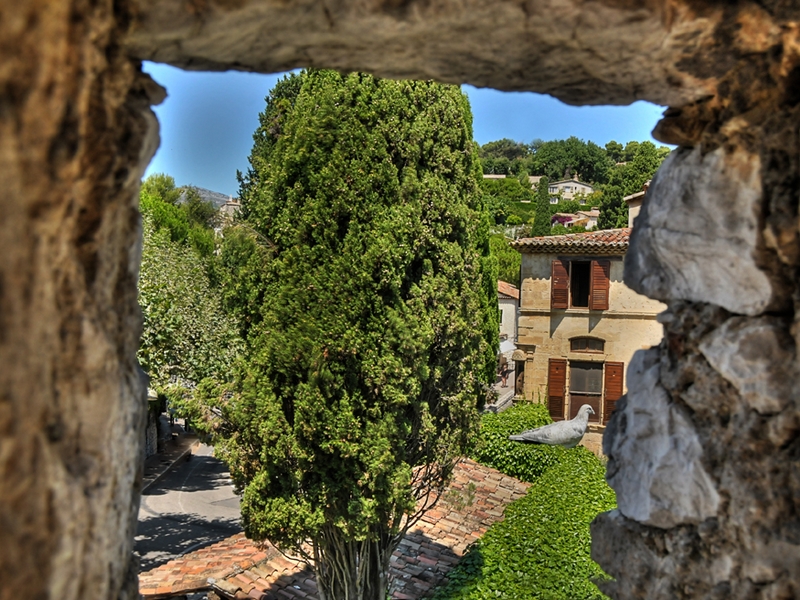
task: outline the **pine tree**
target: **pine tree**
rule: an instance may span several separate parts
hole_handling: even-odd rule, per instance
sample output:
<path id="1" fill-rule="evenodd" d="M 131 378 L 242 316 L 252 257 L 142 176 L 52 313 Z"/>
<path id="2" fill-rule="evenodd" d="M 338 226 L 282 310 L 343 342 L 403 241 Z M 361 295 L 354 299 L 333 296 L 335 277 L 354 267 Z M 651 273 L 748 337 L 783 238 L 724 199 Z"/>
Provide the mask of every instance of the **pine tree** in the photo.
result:
<path id="1" fill-rule="evenodd" d="M 243 491 L 242 516 L 247 536 L 270 540 L 284 550 L 303 556 L 314 567 L 323 600 L 386 599 L 389 559 L 403 534 L 435 500 L 475 434 L 482 387 L 494 374 L 497 345 L 496 262 L 489 254 L 487 217 L 478 188 L 480 168 L 472 138 L 469 101 L 457 87 L 433 83 L 381 80 L 368 75 L 313 71 L 302 74 L 302 85 L 290 109 L 282 113 L 280 131 L 260 157 L 251 157 L 247 222 L 275 247 L 264 277 L 262 321 L 251 329 L 248 359 L 232 390 L 202 389 L 206 402 L 215 406 L 214 434 L 218 453 L 229 463 L 236 486 Z"/>

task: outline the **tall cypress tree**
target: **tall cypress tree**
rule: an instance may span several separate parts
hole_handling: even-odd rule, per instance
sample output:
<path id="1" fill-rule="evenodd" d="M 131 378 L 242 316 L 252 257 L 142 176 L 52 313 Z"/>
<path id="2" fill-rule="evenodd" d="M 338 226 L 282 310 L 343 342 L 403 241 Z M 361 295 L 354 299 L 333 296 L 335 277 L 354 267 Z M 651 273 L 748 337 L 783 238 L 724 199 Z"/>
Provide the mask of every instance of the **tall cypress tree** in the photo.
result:
<path id="1" fill-rule="evenodd" d="M 243 496 L 242 513 L 245 532 L 253 539 L 268 539 L 285 550 L 304 556 L 315 569 L 320 597 L 326 600 L 386 599 L 389 558 L 405 532 L 433 502 L 476 432 L 482 387 L 493 375 L 497 343 L 496 266 L 488 255 L 488 223 L 478 188 L 480 169 L 472 136 L 469 102 L 457 87 L 425 82 L 381 80 L 368 75 L 315 71 L 305 73 L 293 106 L 281 116 L 280 132 L 250 175 L 247 219 L 275 247 L 267 268 L 261 322 L 251 329 L 248 359 L 232 391 L 202 390 L 217 401 L 215 442 Z"/>
<path id="2" fill-rule="evenodd" d="M 546 176 L 539 179 L 536 195 L 536 209 L 533 227 L 531 232 L 532 236 L 545 236 L 550 234 L 551 228 L 550 195 L 549 197 L 549 181 Z"/>

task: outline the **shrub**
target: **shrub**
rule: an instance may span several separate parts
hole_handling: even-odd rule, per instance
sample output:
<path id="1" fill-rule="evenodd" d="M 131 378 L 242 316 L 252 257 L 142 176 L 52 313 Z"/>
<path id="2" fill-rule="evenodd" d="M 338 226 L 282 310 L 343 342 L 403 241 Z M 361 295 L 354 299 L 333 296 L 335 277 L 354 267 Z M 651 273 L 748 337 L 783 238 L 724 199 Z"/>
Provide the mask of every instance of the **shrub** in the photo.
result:
<path id="1" fill-rule="evenodd" d="M 560 447 L 553 447 L 535 444 L 525 444 L 508 440 L 508 435 L 520 433 L 528 429 L 536 428 L 551 422 L 546 406 L 541 404 L 519 404 L 499 414 L 486 413 L 482 418 L 480 436 L 476 448 L 471 457 L 478 462 L 498 470 L 508 475 L 527 482 L 533 482 L 548 469 L 558 463 L 567 451 Z"/>
<path id="2" fill-rule="evenodd" d="M 486 598 L 540 598 L 550 600 L 593 600 L 605 597 L 590 580 L 607 577 L 590 556 L 590 539 L 589 524 L 597 514 L 615 507 L 615 494 L 604 481 L 605 470 L 600 461 L 584 447 L 564 451 L 559 462 L 540 477 L 525 496 L 506 508 L 504 521 L 496 524 L 473 546 L 449 576 L 449 582 L 434 592 L 434 600 L 482 600 Z"/>

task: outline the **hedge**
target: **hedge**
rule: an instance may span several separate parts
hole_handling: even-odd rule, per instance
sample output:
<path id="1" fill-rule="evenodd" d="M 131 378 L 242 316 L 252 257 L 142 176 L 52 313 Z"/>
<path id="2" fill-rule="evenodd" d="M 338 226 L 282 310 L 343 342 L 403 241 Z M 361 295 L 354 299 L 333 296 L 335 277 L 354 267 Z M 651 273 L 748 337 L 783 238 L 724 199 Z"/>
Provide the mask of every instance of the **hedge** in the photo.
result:
<path id="1" fill-rule="evenodd" d="M 487 598 L 562 600 L 590 600 L 606 598 L 590 580 L 607 577 L 590 556 L 590 538 L 589 525 L 598 513 L 616 508 L 615 494 L 605 482 L 605 466 L 583 446 L 568 450 L 505 442 L 507 435 L 549 422 L 546 409 L 540 405 L 522 405 L 500 414 L 484 416 L 482 424 L 482 446 L 473 458 L 506 473 L 533 482 L 528 494 L 507 507 L 504 520 L 496 524 L 476 543 L 448 576 L 448 583 L 434 591 L 433 600 L 483 600 Z"/>

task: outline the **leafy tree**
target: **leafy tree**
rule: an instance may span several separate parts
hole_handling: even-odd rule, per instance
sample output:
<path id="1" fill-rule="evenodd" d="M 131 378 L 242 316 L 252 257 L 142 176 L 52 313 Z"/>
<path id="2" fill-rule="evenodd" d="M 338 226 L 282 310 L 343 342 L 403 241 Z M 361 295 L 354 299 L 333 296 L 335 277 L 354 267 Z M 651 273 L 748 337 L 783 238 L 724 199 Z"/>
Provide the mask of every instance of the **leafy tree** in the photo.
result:
<path id="1" fill-rule="evenodd" d="M 495 256 L 498 264 L 498 278 L 519 287 L 520 283 L 520 277 L 521 255 L 509 245 L 509 241 L 504 235 L 498 234 L 490 236 L 490 247 L 492 255 Z"/>
<path id="2" fill-rule="evenodd" d="M 259 115 L 259 125 L 253 135 L 254 144 L 249 159 L 250 166 L 245 176 L 237 170 L 237 178 L 240 186 L 239 195 L 242 205 L 239 214 L 240 218 L 245 220 L 249 217 L 251 204 L 250 199 L 258 194 L 260 185 L 265 179 L 270 166 L 269 159 L 276 143 L 283 133 L 285 118 L 292 110 L 302 84 L 302 75 L 295 73 L 290 73 L 279 80 L 265 99 L 266 107 Z"/>
<path id="3" fill-rule="evenodd" d="M 532 236 L 544 236 L 550 234 L 551 224 L 551 210 L 549 190 L 549 180 L 545 175 L 539 182 L 536 194 L 536 214 L 531 233 Z"/>
<path id="4" fill-rule="evenodd" d="M 215 247 L 215 235 L 209 224 L 192 217 L 185 203 L 179 205 L 177 202 L 184 190 L 174 187 L 174 180 L 170 175 L 156 174 L 150 176 L 142 182 L 140 193 L 140 209 L 149 216 L 153 225 L 156 230 L 167 229 L 172 241 L 178 243 L 187 243 L 192 247 L 202 256 L 208 259 L 212 258 Z M 194 188 L 188 188 L 188 195 L 193 191 L 199 201 L 199 196 Z M 211 265 L 207 262 L 207 268 L 211 270 Z M 211 210 L 215 212 L 212 205 Z"/>
<path id="5" fill-rule="evenodd" d="M 457 87 L 432 83 L 382 80 L 368 75 L 312 71 L 303 74 L 299 93 L 279 119 L 280 133 L 250 156 L 253 168 L 245 180 L 248 224 L 275 247 L 265 266 L 260 322 L 250 328 L 250 352 L 235 385 L 224 391 L 206 384 L 199 395 L 208 408 L 218 453 L 230 466 L 235 483 L 243 491 L 242 514 L 245 531 L 253 539 L 269 539 L 283 549 L 303 556 L 315 568 L 321 599 L 385 599 L 389 558 L 405 531 L 421 516 L 444 486 L 458 457 L 466 451 L 477 427 L 477 406 L 483 386 L 493 374 L 497 346 L 496 261 L 489 253 L 488 225 L 478 184 L 480 166 L 473 143 L 468 101 Z M 261 126 L 277 101 L 270 96 Z"/>
<path id="6" fill-rule="evenodd" d="M 614 163 L 623 161 L 624 154 L 624 150 L 622 144 L 611 139 L 605 146 L 606 153 L 609 159 Z"/>
<path id="7" fill-rule="evenodd" d="M 153 386 L 162 390 L 173 383 L 187 388 L 208 377 L 226 380 L 242 347 L 235 322 L 224 310 L 219 292 L 213 287 L 207 275 L 203 259 L 196 250 L 189 245 L 173 241 L 167 228 L 157 229 L 145 203 L 143 218 L 144 238 L 139 283 L 139 302 L 143 315 L 143 329 L 138 357 Z"/>
<path id="8" fill-rule="evenodd" d="M 142 183 L 140 192 L 144 195 L 157 198 L 168 204 L 176 205 L 181 195 L 181 189 L 176 187 L 174 178 L 164 173 L 157 173 L 149 175 Z"/>
<path id="9" fill-rule="evenodd" d="M 273 255 L 274 245 L 244 221 L 225 228 L 219 245 L 218 266 L 220 282 L 219 286 L 225 307 L 239 325 L 242 338 L 248 341 L 250 330 L 262 320 L 261 307 L 264 302 L 269 262 Z"/>
<path id="10" fill-rule="evenodd" d="M 645 183 L 652 178 L 658 168 L 670 150 L 664 146 L 657 148 L 652 142 L 646 141 L 641 143 L 635 142 L 629 142 L 625 148 L 626 157 L 631 159 L 625 164 L 616 165 L 611 171 L 609 182 L 603 189 L 603 198 L 598 226 L 603 229 L 612 228 L 626 227 L 628 223 L 628 206 L 622 197 L 641 191 Z"/>
<path id="11" fill-rule="evenodd" d="M 214 228 L 219 222 L 219 215 L 217 210 L 213 203 L 202 199 L 196 188 L 192 186 L 187 186 L 184 191 L 184 200 L 181 207 L 185 212 L 189 222 L 205 228 Z"/>
<path id="12" fill-rule="evenodd" d="M 514 141 L 504 137 L 503 139 L 485 144 L 480 148 L 479 153 L 480 158 L 483 159 L 490 157 L 495 158 L 505 158 L 510 161 L 527 157 L 530 152 L 529 147 L 523 143 Z"/>
<path id="13" fill-rule="evenodd" d="M 604 183 L 607 179 L 610 162 L 605 150 L 592 142 L 585 142 L 573 136 L 565 140 L 555 140 L 541 143 L 536 150 L 528 164 L 528 169 L 531 174 L 548 176 L 551 181 L 565 179 L 577 176 L 583 181 L 591 183 Z"/>

